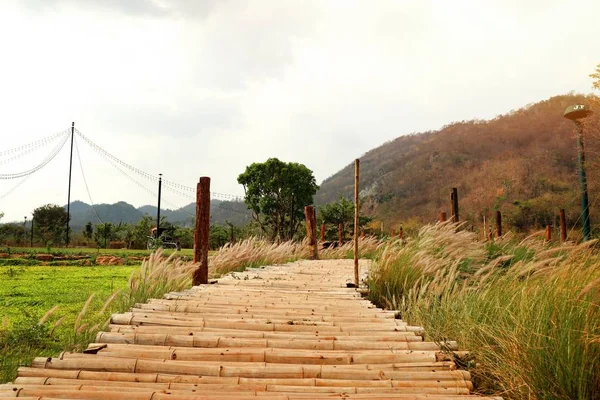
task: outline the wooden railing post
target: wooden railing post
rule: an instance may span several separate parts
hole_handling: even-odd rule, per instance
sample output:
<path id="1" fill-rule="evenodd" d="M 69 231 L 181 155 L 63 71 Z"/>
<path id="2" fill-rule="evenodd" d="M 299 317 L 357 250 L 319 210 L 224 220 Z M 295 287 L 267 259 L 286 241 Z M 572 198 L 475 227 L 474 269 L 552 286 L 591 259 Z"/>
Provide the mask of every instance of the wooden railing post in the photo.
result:
<path id="1" fill-rule="evenodd" d="M 457 188 L 452 188 L 451 191 L 451 214 L 452 222 L 456 223 L 459 222 L 459 212 L 458 193 Z"/>
<path id="2" fill-rule="evenodd" d="M 498 209 L 498 211 L 496 211 L 496 235 L 499 239 L 502 235 L 502 222 L 501 213 Z"/>
<path id="3" fill-rule="evenodd" d="M 323 242 L 325 241 L 325 228 L 326 228 L 325 224 L 321 224 L 320 231 L 320 241 Z"/>
<path id="4" fill-rule="evenodd" d="M 566 242 L 567 238 L 566 222 L 565 215 L 565 210 L 561 208 L 560 213 L 560 239 L 562 243 Z"/>
<path id="5" fill-rule="evenodd" d="M 552 232 L 551 227 L 551 225 L 547 225 L 546 228 L 546 241 L 549 242 L 551 241 Z"/>
<path id="6" fill-rule="evenodd" d="M 311 248 L 311 260 L 318 260 L 318 247 L 316 237 L 316 223 L 314 210 L 314 206 L 305 206 L 305 216 L 307 235 L 308 241 Z"/>
<path id="7" fill-rule="evenodd" d="M 343 223 L 339 223 L 338 226 L 338 240 L 339 246 L 342 246 L 344 243 L 344 227 Z"/>
<path id="8" fill-rule="evenodd" d="M 442 223 L 447 221 L 447 216 L 446 212 L 440 212 L 439 217 L 439 222 Z"/>
<path id="9" fill-rule="evenodd" d="M 193 273 L 193 285 L 208 284 L 208 257 L 209 239 L 210 217 L 210 177 L 201 177 L 197 185 L 196 208 L 196 219 L 194 241 L 194 262 L 199 264 L 198 268 Z"/>

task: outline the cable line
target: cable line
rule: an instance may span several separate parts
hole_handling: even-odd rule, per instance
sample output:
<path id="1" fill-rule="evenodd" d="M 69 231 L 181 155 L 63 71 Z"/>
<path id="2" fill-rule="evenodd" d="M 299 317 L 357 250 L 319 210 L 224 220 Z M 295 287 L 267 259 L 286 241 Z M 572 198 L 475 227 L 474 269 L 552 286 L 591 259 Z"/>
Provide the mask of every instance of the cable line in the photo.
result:
<path id="1" fill-rule="evenodd" d="M 65 135 L 64 139 L 59 143 L 57 145 L 52 151 L 40 164 L 33 168 L 29 170 L 11 174 L 0 174 L 0 180 L 5 180 L 16 179 L 30 175 L 36 172 L 41 169 L 45 166 L 56 157 L 56 156 L 64 146 L 70 136 Z"/>
<path id="2" fill-rule="evenodd" d="M 75 138 L 74 142 L 75 146 L 75 149 L 77 156 L 83 179 L 90 202 L 92 208 L 96 217 L 101 224 L 104 224 L 104 222 L 100 217 L 95 207 L 87 181 L 84 171 L 77 140 Z"/>
<path id="3" fill-rule="evenodd" d="M 14 148 L 10 149 L 0 152 L 0 157 L 10 154 L 18 152 L 28 148 L 37 146 L 41 145 L 42 146 L 47 144 L 53 141 L 61 136 L 69 133 L 69 130 L 65 130 L 60 132 L 24 145 Z"/>

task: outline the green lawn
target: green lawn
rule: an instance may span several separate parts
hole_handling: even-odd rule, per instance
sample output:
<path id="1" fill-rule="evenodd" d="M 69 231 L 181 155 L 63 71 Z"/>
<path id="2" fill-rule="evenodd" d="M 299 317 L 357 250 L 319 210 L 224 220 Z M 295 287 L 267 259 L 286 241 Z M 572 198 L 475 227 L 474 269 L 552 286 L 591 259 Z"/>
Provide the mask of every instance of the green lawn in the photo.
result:
<path id="1" fill-rule="evenodd" d="M 95 248 L 72 248 L 52 247 L 49 249 L 45 247 L 9 247 L 0 247 L 0 252 L 10 250 L 11 253 L 38 254 L 44 254 L 48 253 L 56 255 L 79 254 L 95 255 L 99 254 L 104 255 L 112 255 L 121 257 L 134 256 L 147 256 L 152 252 L 148 250 L 111 249 Z M 184 256 L 193 257 L 193 249 L 182 249 L 179 253 Z M 174 251 L 170 249 L 165 249 L 163 254 L 169 255 Z"/>
<path id="2" fill-rule="evenodd" d="M 74 324 L 86 301 L 92 293 L 96 294 L 79 326 L 86 323 L 90 326 L 105 322 L 107 312 L 100 316 L 98 312 L 103 306 L 107 298 L 116 290 L 127 286 L 128 279 L 137 266 L 99 266 L 87 267 L 39 266 L 9 267 L 0 267 L 0 383 L 13 379 L 17 366 L 28 363 L 33 356 L 48 356 L 55 355 L 66 348 L 77 344 L 79 336 L 85 335 L 85 327 L 79 333 L 75 333 Z M 60 307 L 43 326 L 38 326 L 39 319 L 56 304 Z M 50 336 L 52 325 L 64 316 L 63 320 Z"/>

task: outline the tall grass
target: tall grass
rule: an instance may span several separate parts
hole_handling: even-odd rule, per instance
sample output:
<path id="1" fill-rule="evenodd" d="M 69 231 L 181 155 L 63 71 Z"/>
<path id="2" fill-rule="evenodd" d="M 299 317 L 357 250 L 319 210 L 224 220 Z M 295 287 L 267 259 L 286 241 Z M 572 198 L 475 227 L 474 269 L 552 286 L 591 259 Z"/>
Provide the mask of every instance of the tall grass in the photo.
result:
<path id="1" fill-rule="evenodd" d="M 369 282 L 371 299 L 381 304 L 399 310 L 405 320 L 424 326 L 433 340 L 457 339 L 462 347 L 471 351 L 471 359 L 464 364 L 472 373 L 478 391 L 514 399 L 600 399 L 600 257 L 595 249 L 596 241 L 578 245 L 552 247 L 535 234 L 519 242 L 504 238 L 492 244 L 478 243 L 473 233 L 458 230 L 454 224 L 423 227 L 416 237 L 403 246 L 393 243 L 386 245 L 377 258 Z"/>

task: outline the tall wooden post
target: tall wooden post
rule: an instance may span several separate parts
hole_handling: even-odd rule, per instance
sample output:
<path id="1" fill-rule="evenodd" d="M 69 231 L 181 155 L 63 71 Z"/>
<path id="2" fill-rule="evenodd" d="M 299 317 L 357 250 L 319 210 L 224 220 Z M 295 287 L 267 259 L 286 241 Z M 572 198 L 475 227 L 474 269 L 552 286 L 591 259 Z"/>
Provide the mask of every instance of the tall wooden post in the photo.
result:
<path id="1" fill-rule="evenodd" d="M 344 243 L 344 227 L 343 223 L 339 223 L 338 226 L 338 240 L 339 246 L 342 246 Z"/>
<path id="2" fill-rule="evenodd" d="M 318 249 L 316 237 L 316 223 L 314 210 L 314 206 L 305 206 L 304 212 L 305 212 L 306 227 L 307 233 L 308 242 L 311 247 L 311 260 L 318 260 Z"/>
<path id="3" fill-rule="evenodd" d="M 358 288 L 359 286 L 359 261 L 358 263 L 359 251 L 358 243 L 359 237 L 359 159 L 355 159 L 355 186 L 354 195 L 355 205 L 354 228 L 354 279 L 355 287 Z"/>
<path id="4" fill-rule="evenodd" d="M 562 243 L 566 242 L 567 238 L 566 221 L 565 214 L 565 210 L 561 208 L 560 213 L 560 239 Z"/>
<path id="5" fill-rule="evenodd" d="M 459 210 L 458 197 L 458 193 L 457 188 L 452 188 L 451 193 L 451 214 L 452 222 L 456 223 L 459 222 Z"/>
<path id="6" fill-rule="evenodd" d="M 551 229 L 551 225 L 547 225 L 546 228 L 546 241 L 550 242 L 551 240 L 551 234 L 552 230 Z"/>
<path id="7" fill-rule="evenodd" d="M 502 222 L 501 213 L 498 209 L 496 212 L 496 235 L 499 239 L 502 235 Z"/>
<path id="8" fill-rule="evenodd" d="M 398 238 L 401 240 L 403 240 L 403 227 L 400 227 L 399 230 Z"/>
<path id="9" fill-rule="evenodd" d="M 447 221 L 447 216 L 446 212 L 440 212 L 439 217 L 439 222 L 442 223 Z"/>
<path id="10" fill-rule="evenodd" d="M 323 242 L 325 241 L 325 224 L 321 224 L 320 231 L 320 241 Z"/>
<path id="11" fill-rule="evenodd" d="M 210 177 L 201 177 L 197 187 L 196 214 L 196 220 L 194 240 L 194 262 L 199 264 L 198 268 L 193 273 L 193 285 L 208 284 L 208 258 L 209 238 L 210 216 Z"/>

